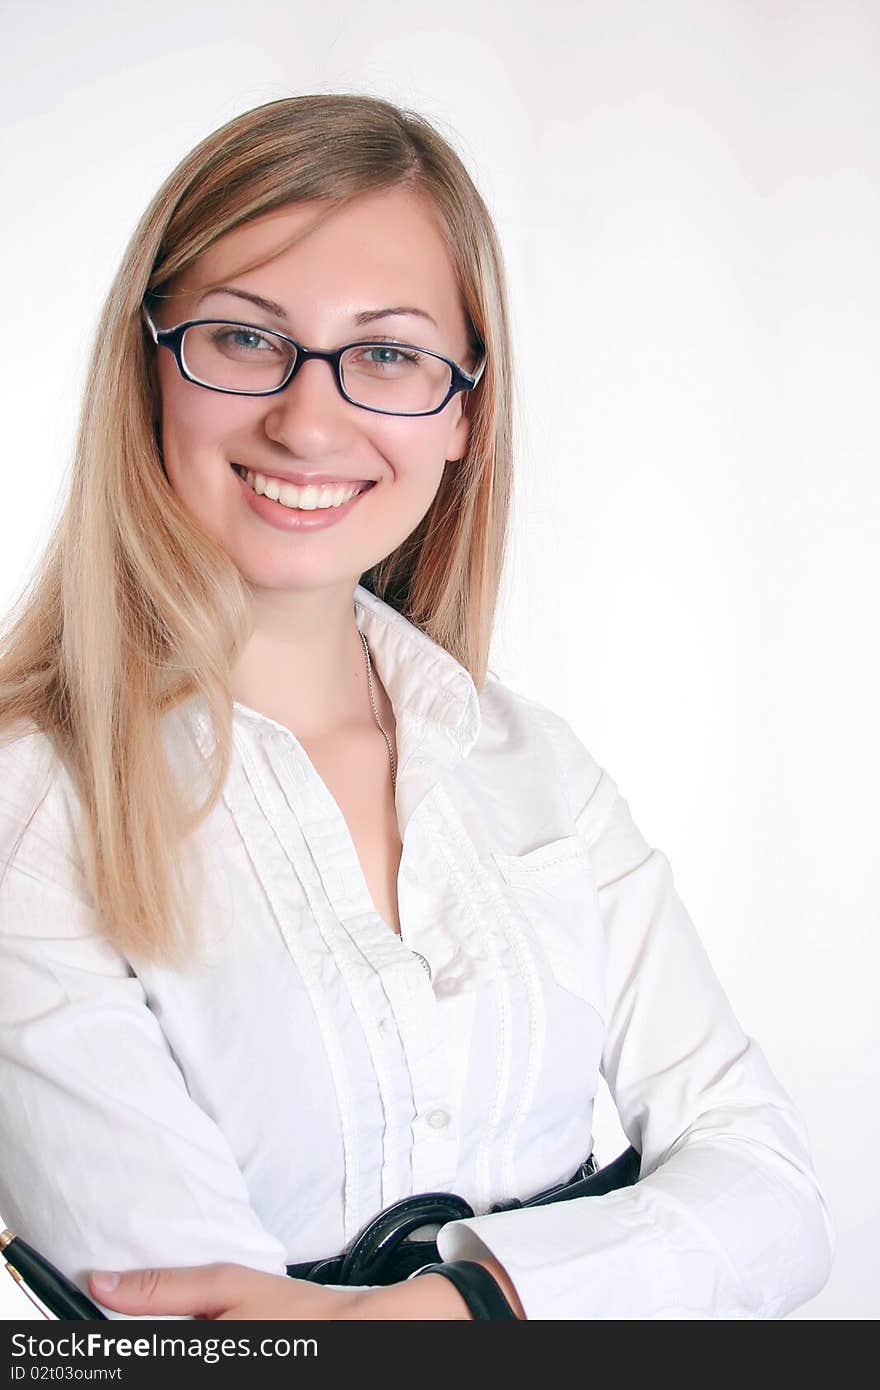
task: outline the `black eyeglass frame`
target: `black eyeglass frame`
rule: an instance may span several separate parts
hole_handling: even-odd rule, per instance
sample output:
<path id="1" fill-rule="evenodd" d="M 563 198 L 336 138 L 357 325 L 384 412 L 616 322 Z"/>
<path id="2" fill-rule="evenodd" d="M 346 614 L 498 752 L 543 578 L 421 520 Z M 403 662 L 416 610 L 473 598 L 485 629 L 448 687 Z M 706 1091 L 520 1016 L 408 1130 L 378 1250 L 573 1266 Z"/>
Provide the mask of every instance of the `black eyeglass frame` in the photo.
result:
<path id="1" fill-rule="evenodd" d="M 474 374 L 467 373 L 456 361 L 434 351 L 403 342 L 384 342 L 367 338 L 330 351 L 309 350 L 285 333 L 258 325 L 230 319 L 200 319 L 186 321 L 166 329 L 158 329 L 146 308 L 142 305 L 142 312 L 154 342 L 172 352 L 182 377 L 186 380 L 209 390 L 251 397 L 265 397 L 278 394 L 287 388 L 303 364 L 311 358 L 323 360 L 331 364 L 338 390 L 345 400 L 358 407 L 372 412 L 408 418 L 421 418 L 439 413 L 456 393 L 473 390 L 481 378 L 487 362 L 486 350 Z M 442 402 L 432 410 L 419 412 L 398 412 L 365 405 L 349 396 L 344 386 L 341 371 L 341 358 L 346 351 L 356 346 L 371 346 L 407 349 L 437 358 L 451 368 L 451 379 L 448 391 Z M 182 347 L 184 334 L 189 327 L 212 324 L 226 324 L 279 338 L 294 347 L 296 354 L 287 376 L 277 387 L 261 391 L 250 391 L 214 386 L 192 375 L 184 362 Z"/>

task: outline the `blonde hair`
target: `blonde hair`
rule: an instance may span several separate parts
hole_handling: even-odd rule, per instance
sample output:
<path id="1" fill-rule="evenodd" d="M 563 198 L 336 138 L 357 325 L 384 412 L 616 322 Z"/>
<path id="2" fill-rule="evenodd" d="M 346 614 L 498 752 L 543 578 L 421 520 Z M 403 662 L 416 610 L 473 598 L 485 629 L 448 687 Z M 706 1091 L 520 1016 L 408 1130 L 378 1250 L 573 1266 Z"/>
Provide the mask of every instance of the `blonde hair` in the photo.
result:
<path id="1" fill-rule="evenodd" d="M 511 486 L 514 399 L 506 286 L 501 252 L 489 212 L 459 156 L 423 116 L 373 96 L 319 93 L 273 101 L 240 114 L 198 144 L 167 178 L 139 221 L 102 308 L 84 389 L 69 495 L 31 582 L 15 605 L 0 637 L 0 747 L 35 727 L 49 738 L 79 797 L 84 872 L 106 938 L 127 956 L 179 966 L 191 960 L 198 933 L 192 891 L 181 857 L 182 841 L 207 818 L 222 795 L 233 747 L 230 669 L 250 635 L 249 587 L 229 555 L 192 520 L 166 479 L 154 427 L 157 412 L 153 352 L 140 311 L 222 235 L 270 210 L 308 200 L 328 200 L 318 220 L 368 191 L 401 185 L 427 197 L 438 215 L 459 280 L 472 350 L 488 352 L 484 375 L 467 400 L 469 439 L 465 457 L 448 463 L 432 505 L 412 535 L 361 580 L 451 653 L 482 689 L 506 549 Z M 215 741 L 205 802 L 189 807 L 165 754 L 160 721 L 173 707 L 195 695 L 204 698 Z"/>

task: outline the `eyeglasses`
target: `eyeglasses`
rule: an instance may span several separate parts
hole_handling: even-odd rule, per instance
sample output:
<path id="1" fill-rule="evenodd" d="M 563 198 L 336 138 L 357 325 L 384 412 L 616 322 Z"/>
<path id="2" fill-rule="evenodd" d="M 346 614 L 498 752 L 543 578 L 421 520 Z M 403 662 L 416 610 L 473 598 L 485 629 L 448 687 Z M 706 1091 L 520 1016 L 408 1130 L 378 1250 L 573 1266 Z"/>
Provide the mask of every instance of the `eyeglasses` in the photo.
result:
<path id="1" fill-rule="evenodd" d="M 485 350 L 475 373 L 471 375 L 452 360 L 430 350 L 394 341 L 362 341 L 325 352 L 307 349 L 286 334 L 247 323 L 209 319 L 187 321 L 165 330 L 157 328 L 145 307 L 141 309 L 155 343 L 172 351 L 183 379 L 208 389 L 239 395 L 270 396 L 285 390 L 307 359 L 314 358 L 331 363 L 339 392 L 350 403 L 378 413 L 405 416 L 434 415 L 443 409 L 455 393 L 472 390 L 480 380 L 486 364 Z"/>

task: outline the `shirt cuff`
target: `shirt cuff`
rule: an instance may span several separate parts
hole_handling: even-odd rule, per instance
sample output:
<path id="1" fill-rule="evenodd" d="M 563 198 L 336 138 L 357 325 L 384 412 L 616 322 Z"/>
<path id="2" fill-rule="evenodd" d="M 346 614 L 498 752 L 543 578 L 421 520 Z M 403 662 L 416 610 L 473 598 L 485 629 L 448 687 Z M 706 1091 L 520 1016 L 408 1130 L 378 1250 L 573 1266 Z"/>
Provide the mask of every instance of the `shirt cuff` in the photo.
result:
<path id="1" fill-rule="evenodd" d="M 594 1319 L 680 1316 L 674 1264 L 660 1242 L 651 1216 L 642 1204 L 615 1192 L 600 1198 L 583 1198 L 539 1208 L 525 1208 L 446 1223 L 437 1236 L 437 1247 L 443 1260 L 496 1258 L 508 1274 L 529 1320 Z M 639 1302 L 653 1305 L 653 1314 L 637 1313 L 630 1292 L 633 1267 L 639 1267 Z M 572 1221 L 571 1207 L 577 1202 L 590 1205 L 590 1222 Z M 572 1225 L 582 1234 L 573 1247 Z"/>

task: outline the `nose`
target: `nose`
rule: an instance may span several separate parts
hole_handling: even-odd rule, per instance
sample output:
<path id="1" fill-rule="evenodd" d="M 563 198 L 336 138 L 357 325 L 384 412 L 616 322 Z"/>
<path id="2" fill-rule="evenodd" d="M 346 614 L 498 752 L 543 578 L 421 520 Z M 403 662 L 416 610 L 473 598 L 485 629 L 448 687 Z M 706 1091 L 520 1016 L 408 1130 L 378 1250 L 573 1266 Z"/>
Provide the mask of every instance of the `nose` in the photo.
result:
<path id="1" fill-rule="evenodd" d="M 342 396 L 338 389 L 332 364 L 319 358 L 301 362 L 295 375 L 282 392 L 266 399 L 265 430 L 269 437 L 300 457 L 308 457 L 342 447 L 358 427 L 353 414 L 362 414 Z"/>

